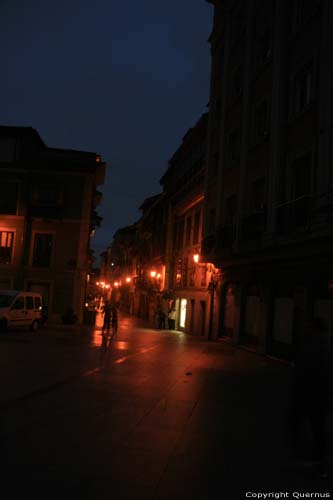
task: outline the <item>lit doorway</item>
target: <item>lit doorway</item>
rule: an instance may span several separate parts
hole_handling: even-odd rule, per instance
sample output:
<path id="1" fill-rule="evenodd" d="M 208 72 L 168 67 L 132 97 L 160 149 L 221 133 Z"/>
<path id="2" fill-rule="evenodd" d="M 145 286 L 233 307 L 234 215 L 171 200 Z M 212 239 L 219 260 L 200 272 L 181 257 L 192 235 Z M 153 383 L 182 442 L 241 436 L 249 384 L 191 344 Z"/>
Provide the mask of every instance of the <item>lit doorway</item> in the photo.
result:
<path id="1" fill-rule="evenodd" d="M 186 318 L 187 300 L 185 299 L 181 299 L 180 302 L 180 316 L 179 324 L 180 328 L 185 328 Z"/>

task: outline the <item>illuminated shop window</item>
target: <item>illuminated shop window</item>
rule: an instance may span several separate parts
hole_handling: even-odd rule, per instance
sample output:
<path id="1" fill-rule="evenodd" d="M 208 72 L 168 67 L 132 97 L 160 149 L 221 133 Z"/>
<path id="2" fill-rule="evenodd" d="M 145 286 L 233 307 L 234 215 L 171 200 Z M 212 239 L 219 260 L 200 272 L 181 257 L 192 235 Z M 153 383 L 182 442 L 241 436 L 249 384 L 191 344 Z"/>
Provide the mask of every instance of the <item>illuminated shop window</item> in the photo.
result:
<path id="1" fill-rule="evenodd" d="M 14 236 L 14 232 L 10 231 L 0 231 L 0 264 L 10 264 L 12 259 L 13 247 Z"/>

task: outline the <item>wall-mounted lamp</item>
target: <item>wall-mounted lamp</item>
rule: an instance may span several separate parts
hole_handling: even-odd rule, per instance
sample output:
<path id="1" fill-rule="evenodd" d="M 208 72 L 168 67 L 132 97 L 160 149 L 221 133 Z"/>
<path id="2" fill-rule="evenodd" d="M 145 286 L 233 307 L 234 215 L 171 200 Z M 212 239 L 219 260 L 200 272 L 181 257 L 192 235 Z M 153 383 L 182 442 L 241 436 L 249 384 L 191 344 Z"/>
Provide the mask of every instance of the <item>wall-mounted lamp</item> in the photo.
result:
<path id="1" fill-rule="evenodd" d="M 131 282 L 131 278 L 129 277 L 127 277 L 126 280 L 127 283 L 130 283 Z"/>
<path id="2" fill-rule="evenodd" d="M 199 254 L 194 254 L 193 257 L 194 262 L 197 263 L 199 262 Z"/>
<path id="3" fill-rule="evenodd" d="M 156 271 L 151 271 L 150 275 L 152 278 L 156 277 L 156 273 L 157 275 Z"/>

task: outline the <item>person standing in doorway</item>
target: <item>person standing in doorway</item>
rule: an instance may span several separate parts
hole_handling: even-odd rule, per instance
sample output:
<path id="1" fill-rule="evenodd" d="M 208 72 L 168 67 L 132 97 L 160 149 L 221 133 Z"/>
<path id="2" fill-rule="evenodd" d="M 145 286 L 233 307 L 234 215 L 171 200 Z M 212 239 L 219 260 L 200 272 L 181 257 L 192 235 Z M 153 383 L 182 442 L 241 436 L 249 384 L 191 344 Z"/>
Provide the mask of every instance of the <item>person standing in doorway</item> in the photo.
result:
<path id="1" fill-rule="evenodd" d="M 176 314 L 176 310 L 173 304 L 169 311 L 168 316 L 168 325 L 170 330 L 174 330 L 175 328 Z"/>

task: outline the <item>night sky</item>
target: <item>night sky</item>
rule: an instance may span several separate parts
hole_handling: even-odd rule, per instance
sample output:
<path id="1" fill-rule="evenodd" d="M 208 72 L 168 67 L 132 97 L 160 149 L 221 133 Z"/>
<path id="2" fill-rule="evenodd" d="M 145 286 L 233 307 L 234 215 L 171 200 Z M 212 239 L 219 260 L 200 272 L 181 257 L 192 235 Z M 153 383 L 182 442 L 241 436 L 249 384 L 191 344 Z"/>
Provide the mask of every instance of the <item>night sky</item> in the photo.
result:
<path id="1" fill-rule="evenodd" d="M 210 57 L 208 38 L 211 31 L 213 8 L 204 0 L 132 0 L 128 1 L 110 0 L 0 0 L 0 46 L 2 66 L 0 88 L 1 125 L 33 126 L 48 146 L 98 152 L 108 164 L 103 201 L 98 210 L 105 220 L 91 243 L 97 255 L 112 241 L 112 236 L 117 229 L 132 223 L 140 217 L 138 207 L 144 199 L 160 191 L 159 180 L 166 168 L 168 160 L 180 144 L 183 136 L 207 108 L 209 97 Z"/>

